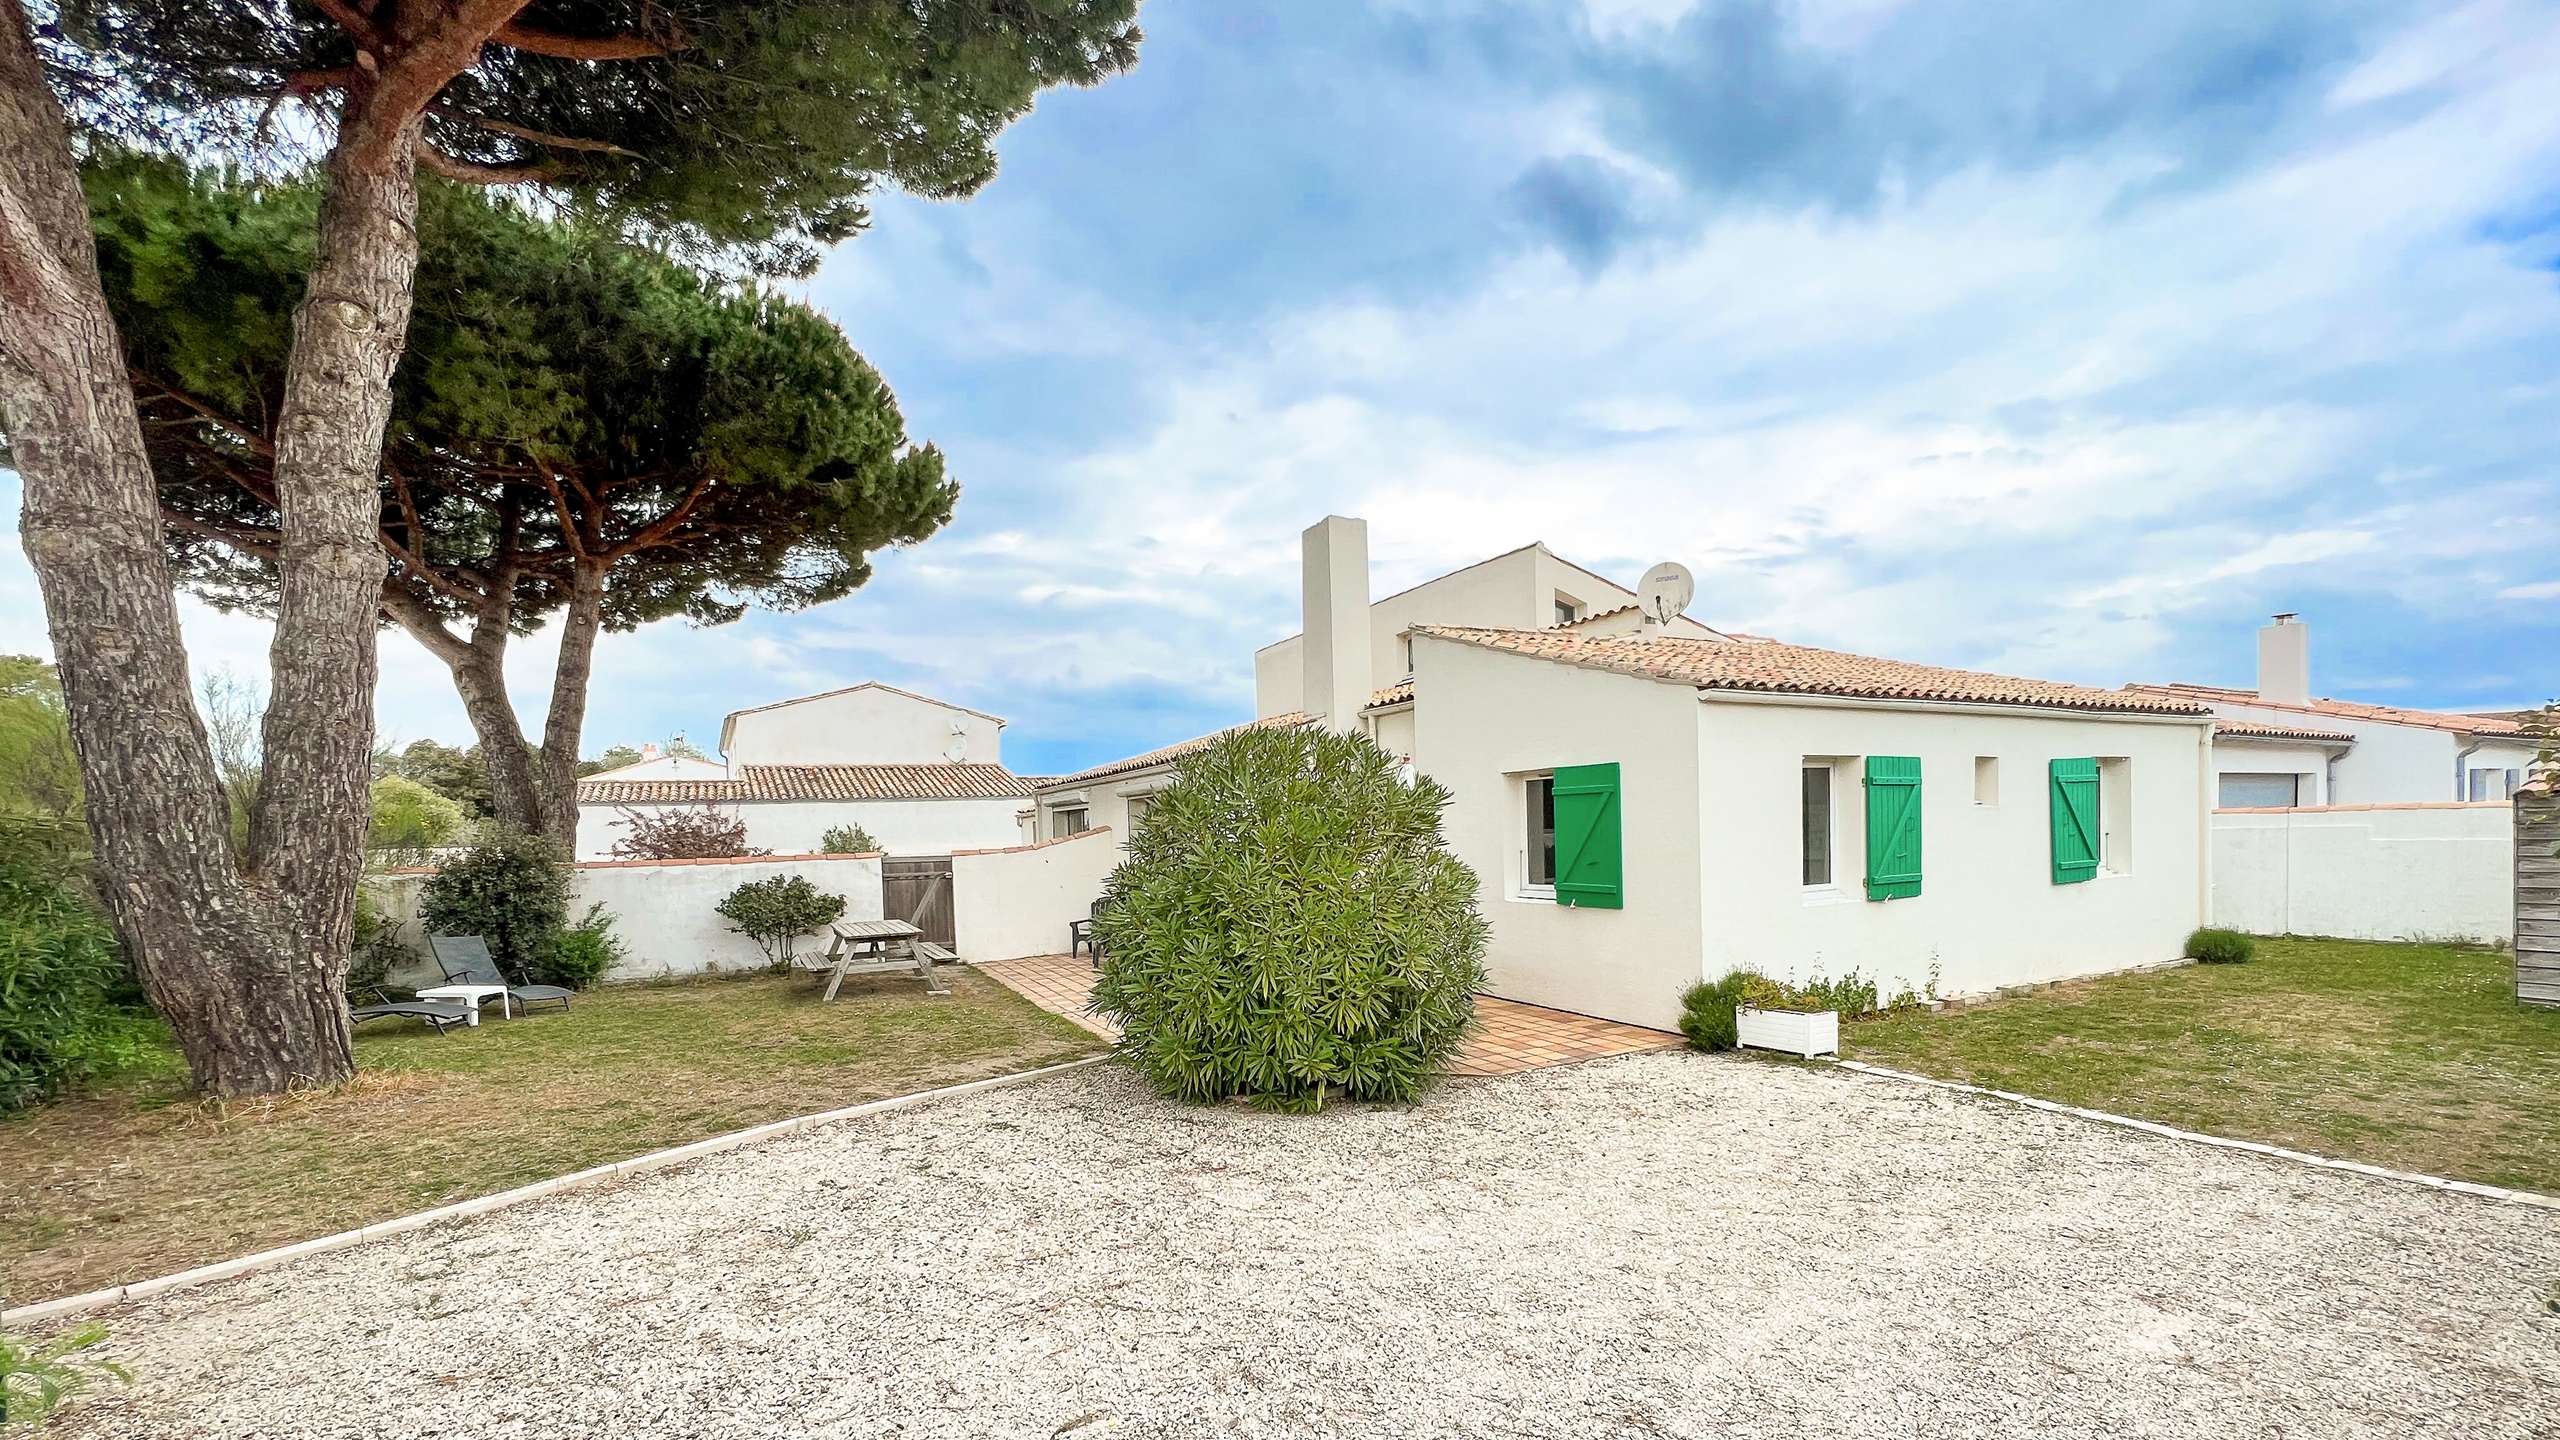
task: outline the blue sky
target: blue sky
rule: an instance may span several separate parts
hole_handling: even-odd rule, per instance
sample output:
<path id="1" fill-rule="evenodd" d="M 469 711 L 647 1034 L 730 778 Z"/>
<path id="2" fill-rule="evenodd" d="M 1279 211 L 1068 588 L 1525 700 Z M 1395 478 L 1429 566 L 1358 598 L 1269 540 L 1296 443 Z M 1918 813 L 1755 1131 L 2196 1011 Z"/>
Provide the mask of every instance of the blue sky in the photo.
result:
<path id="1" fill-rule="evenodd" d="M 913 433 L 941 443 L 965 488 L 955 526 L 920 548 L 884 556 L 869 588 L 821 611 L 607 638 L 592 691 L 588 748 L 685 731 L 707 742 L 727 709 L 876 677 L 1008 716 L 1007 760 L 1024 773 L 1060 771 L 1204 731 L 1250 713 L 1252 649 L 1296 628 L 1296 532 L 1329 510 L 1370 520 L 1377 594 L 1532 540 L 1623 579 L 1666 557 L 1696 570 L 1700 619 L 1807 643 L 2065 680 L 2249 682 L 2254 629 L 2268 611 L 2301 610 L 2314 626 L 2314 686 L 2326 693 L 2450 709 L 2530 702 L 2560 688 L 2560 111 L 2560 8 L 2549 4 L 2165 3 L 2102 8 L 1839 0 L 1774 3 L 1149 0 L 1141 68 L 1101 89 L 1055 93 L 1005 137 L 998 180 L 964 205 L 894 199 L 804 287 L 895 385 Z M 441 667 L 388 636 L 379 721 L 393 739 L 469 737 Z M 263 626 L 189 607 L 198 666 L 262 670 Z M 15 537 L 0 553 L 0 649 L 42 649 L 41 617 Z M 518 703 L 539 708 L 550 650 L 537 640 L 518 657 Z"/>

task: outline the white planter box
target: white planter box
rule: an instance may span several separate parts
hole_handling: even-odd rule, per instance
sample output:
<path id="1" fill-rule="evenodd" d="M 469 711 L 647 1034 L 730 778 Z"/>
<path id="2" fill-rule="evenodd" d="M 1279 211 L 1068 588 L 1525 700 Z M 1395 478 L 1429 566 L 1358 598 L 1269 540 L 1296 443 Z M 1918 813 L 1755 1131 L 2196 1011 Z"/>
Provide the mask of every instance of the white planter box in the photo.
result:
<path id="1" fill-rule="evenodd" d="M 1737 1006 L 1736 1017 L 1738 1041 L 1743 1046 L 1789 1052 L 1808 1058 L 1838 1052 L 1838 1013 L 1833 1011 L 1806 1013 L 1764 1010 Z"/>

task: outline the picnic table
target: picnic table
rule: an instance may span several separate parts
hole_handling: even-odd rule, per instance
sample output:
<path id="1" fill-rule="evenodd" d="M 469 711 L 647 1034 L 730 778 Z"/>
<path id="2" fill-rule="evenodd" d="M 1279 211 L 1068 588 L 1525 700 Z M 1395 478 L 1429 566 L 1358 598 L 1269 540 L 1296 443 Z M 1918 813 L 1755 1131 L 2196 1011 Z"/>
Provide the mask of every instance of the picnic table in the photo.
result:
<path id="1" fill-rule="evenodd" d="M 955 958 L 942 946 L 923 940 L 920 927 L 904 919 L 843 920 L 832 925 L 834 940 L 822 959 L 804 968 L 826 971 L 830 976 L 821 1003 L 832 1002 L 846 976 L 910 972 L 924 981 L 930 994 L 945 995 L 949 992 L 932 970 L 934 960 Z"/>

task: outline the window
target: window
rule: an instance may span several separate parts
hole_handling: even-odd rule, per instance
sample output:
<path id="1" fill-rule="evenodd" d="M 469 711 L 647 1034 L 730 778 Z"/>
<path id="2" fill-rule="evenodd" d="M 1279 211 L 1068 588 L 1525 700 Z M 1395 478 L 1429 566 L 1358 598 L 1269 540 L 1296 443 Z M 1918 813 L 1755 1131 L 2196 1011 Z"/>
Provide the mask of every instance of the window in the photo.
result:
<path id="1" fill-rule="evenodd" d="M 1974 761 L 1974 780 L 1973 803 L 1980 807 L 1996 807 L 1999 802 L 1999 759 L 1992 756 L 1977 756 Z"/>
<path id="2" fill-rule="evenodd" d="M 1400 638 L 1404 675 L 1410 677 L 1413 673 L 1413 638 L 1408 634 Z"/>
<path id="3" fill-rule="evenodd" d="M 1524 785 L 1526 830 L 1523 884 L 1525 892 L 1551 896 L 1554 892 L 1555 870 L 1555 812 L 1552 774 L 1527 776 Z"/>
<path id="4" fill-rule="evenodd" d="M 2300 804 L 2300 774 L 2267 772 L 2224 772 L 2218 778 L 2218 805 L 2223 808 L 2291 808 Z"/>
<path id="5" fill-rule="evenodd" d="M 1807 763 L 1802 767 L 1801 784 L 1802 806 L 1801 833 L 1802 857 L 1802 884 L 1808 888 L 1832 885 L 1834 881 L 1833 852 L 1833 767 L 1827 763 Z"/>
<path id="6" fill-rule="evenodd" d="M 2099 858 L 2101 874 L 2129 875 L 2134 857 L 2131 824 L 2134 814 L 2130 790 L 2130 760 L 2122 757 L 2101 757 L 2098 761 L 2101 848 Z"/>
<path id="7" fill-rule="evenodd" d="M 1133 795 L 1126 798 L 1126 828 L 1133 833 L 1151 806 L 1154 797 L 1150 795 Z"/>
<path id="8" fill-rule="evenodd" d="M 1068 808 L 1060 808 L 1052 811 L 1052 839 L 1061 838 L 1080 833 L 1087 828 L 1088 810 L 1081 806 Z"/>
<path id="9" fill-rule="evenodd" d="M 1559 625 L 1569 625 L 1581 618 L 1583 611 L 1581 602 L 1561 592 L 1556 592 L 1554 596 L 1555 623 Z"/>
<path id="10" fill-rule="evenodd" d="M 2470 801 L 2488 801 L 2511 800 L 2520 777 L 2516 769 L 2484 769 L 2469 770 L 2467 797 Z"/>

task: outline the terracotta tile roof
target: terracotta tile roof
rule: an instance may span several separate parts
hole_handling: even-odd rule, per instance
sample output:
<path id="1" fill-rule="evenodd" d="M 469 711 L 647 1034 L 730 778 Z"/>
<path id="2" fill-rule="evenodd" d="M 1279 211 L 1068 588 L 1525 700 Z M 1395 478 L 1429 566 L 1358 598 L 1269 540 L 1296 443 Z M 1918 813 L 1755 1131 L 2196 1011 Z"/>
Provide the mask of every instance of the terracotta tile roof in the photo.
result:
<path id="1" fill-rule="evenodd" d="M 1421 625 L 1414 633 L 1537 658 L 1716 690 L 1816 695 L 1866 699 L 1999 704 L 2083 711 L 2201 716 L 2210 712 L 2193 700 L 1937 667 L 1773 642 L 1743 644 L 1674 637 L 1591 637 L 1558 630 L 1528 631 Z"/>
<path id="2" fill-rule="evenodd" d="M 1251 721 L 1044 782 L 1043 789 L 1072 786 L 1162 765 L 1204 748 L 1226 735 L 1242 730 L 1260 728 L 1289 728 L 1309 723 L 1310 717 L 1300 712 L 1289 712 Z"/>
<path id="3" fill-rule="evenodd" d="M 2432 729 L 2482 736 L 2522 735 L 2525 728 L 2513 720 L 2498 717 L 2435 712 L 2320 698 L 2297 704 L 2265 700 L 2252 690 L 2181 683 L 2129 685 L 2128 690 L 2204 703 L 2242 704 L 2267 709 Z"/>
<path id="4" fill-rule="evenodd" d="M 2215 736 L 2242 739 L 2305 741 L 2317 743 L 2352 743 L 2354 737 L 2346 732 L 2304 727 L 2289 727 L 2223 720 L 2218 720 L 2214 726 Z"/>
<path id="5" fill-rule="evenodd" d="M 1415 698 L 1415 684 L 1410 677 L 1389 686 L 1374 690 L 1365 709 L 1375 709 L 1410 702 Z"/>
<path id="6" fill-rule="evenodd" d="M 683 804 L 797 801 L 892 800 L 1000 798 L 1031 795 L 1031 784 L 999 765 L 970 763 L 918 764 L 746 765 L 738 776 L 725 780 L 658 780 L 583 782 L 578 789 L 581 804 Z"/>

